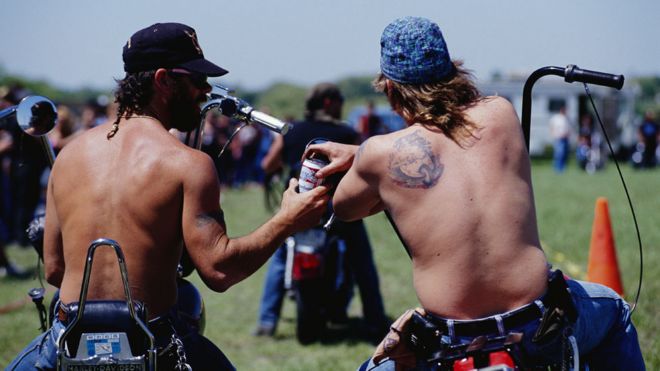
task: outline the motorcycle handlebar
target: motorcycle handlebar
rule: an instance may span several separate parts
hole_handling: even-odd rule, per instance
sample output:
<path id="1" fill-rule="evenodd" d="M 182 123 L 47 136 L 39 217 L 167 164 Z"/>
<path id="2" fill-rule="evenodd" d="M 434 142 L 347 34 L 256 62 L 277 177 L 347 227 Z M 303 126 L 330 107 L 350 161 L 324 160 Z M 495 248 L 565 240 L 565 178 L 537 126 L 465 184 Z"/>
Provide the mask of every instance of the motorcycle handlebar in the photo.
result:
<path id="1" fill-rule="evenodd" d="M 249 116 L 249 120 L 256 123 L 261 125 L 271 130 L 280 133 L 281 135 L 285 135 L 288 132 L 289 126 L 288 124 L 274 117 L 260 111 L 252 110 Z"/>
<path id="2" fill-rule="evenodd" d="M 571 83 L 575 81 L 580 82 L 611 87 L 619 90 L 623 87 L 624 81 L 624 75 L 617 75 L 596 71 L 582 69 L 574 65 L 568 65 L 565 70 L 564 75 L 566 82 Z"/>
<path id="3" fill-rule="evenodd" d="M 529 76 L 524 85 L 523 92 L 522 110 L 521 123 L 527 149 L 529 150 L 530 136 L 531 113 L 532 91 L 533 86 L 537 80 L 544 76 L 553 75 L 563 77 L 565 81 L 571 83 L 575 81 L 610 87 L 620 90 L 624 83 L 624 76 L 600 72 L 581 69 L 574 65 L 569 65 L 564 68 L 553 66 L 543 67 L 535 71 Z"/>
<path id="4" fill-rule="evenodd" d="M 202 117 L 210 110 L 216 108 L 224 115 L 230 117 L 249 123 L 255 123 L 265 127 L 268 129 L 284 135 L 286 134 L 290 126 L 289 124 L 279 119 L 265 113 L 257 110 L 245 101 L 237 97 L 229 95 L 229 90 L 220 86 L 214 86 L 212 92 L 208 95 L 210 100 L 206 102 L 201 109 Z"/>

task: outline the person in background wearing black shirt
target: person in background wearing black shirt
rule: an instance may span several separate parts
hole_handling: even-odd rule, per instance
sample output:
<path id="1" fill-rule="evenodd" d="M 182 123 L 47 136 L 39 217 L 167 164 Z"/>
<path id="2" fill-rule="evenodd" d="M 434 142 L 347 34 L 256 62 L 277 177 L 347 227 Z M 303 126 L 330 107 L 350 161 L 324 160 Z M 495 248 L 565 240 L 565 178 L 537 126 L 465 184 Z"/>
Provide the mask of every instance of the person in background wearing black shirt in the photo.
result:
<path id="1" fill-rule="evenodd" d="M 267 174 L 280 168 L 284 162 L 290 170 L 290 178 L 297 177 L 300 171 L 300 160 L 306 146 L 312 139 L 322 138 L 335 142 L 347 144 L 359 144 L 359 134 L 340 120 L 344 99 L 338 87 L 330 83 L 321 83 L 313 87 L 306 99 L 305 120 L 295 124 L 286 136 L 278 136 L 262 162 L 262 167 Z M 347 223 L 339 221 L 331 230 L 347 243 L 347 260 L 354 279 L 358 285 L 363 305 L 363 313 L 368 337 L 375 340 L 386 332 L 389 324 L 385 315 L 379 284 L 378 276 L 374 262 L 370 243 L 362 220 Z M 286 246 L 282 246 L 274 255 L 269 266 L 264 285 L 264 290 L 260 306 L 258 327 L 253 334 L 259 336 L 272 336 L 276 328 L 284 296 L 284 275 L 286 256 Z M 339 322 L 347 320 L 344 307 L 343 312 L 337 314 L 338 318 L 330 318 Z"/>

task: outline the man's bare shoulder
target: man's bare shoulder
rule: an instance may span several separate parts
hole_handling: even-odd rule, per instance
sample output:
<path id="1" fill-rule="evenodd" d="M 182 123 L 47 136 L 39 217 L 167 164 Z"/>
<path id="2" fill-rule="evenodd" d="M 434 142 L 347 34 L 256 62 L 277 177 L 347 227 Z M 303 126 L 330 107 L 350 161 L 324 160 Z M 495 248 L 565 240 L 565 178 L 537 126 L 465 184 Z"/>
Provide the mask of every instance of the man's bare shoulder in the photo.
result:
<path id="1" fill-rule="evenodd" d="M 394 144 L 403 137 L 405 137 L 420 129 L 416 126 L 411 126 L 386 134 L 373 136 L 364 141 L 361 145 L 356 156 L 360 156 L 364 153 L 368 153 L 372 157 L 379 157 L 390 153 Z"/>
<path id="2" fill-rule="evenodd" d="M 180 175 L 185 179 L 202 180 L 209 183 L 217 178 L 215 166 L 213 159 L 207 154 L 199 150 L 190 147 L 182 142 L 173 135 L 169 135 L 168 140 L 159 147 L 159 154 L 164 160 L 169 171 Z"/>
<path id="3" fill-rule="evenodd" d="M 105 159 L 96 154 L 102 149 L 99 145 L 96 138 L 103 129 L 100 125 L 81 133 L 74 139 L 61 149 L 57 155 L 56 160 L 54 163 L 51 175 L 55 175 L 61 167 L 71 168 L 72 167 L 76 167 L 75 162 L 94 160 L 101 164 Z"/>
<path id="4" fill-rule="evenodd" d="M 399 138 L 406 135 L 410 128 L 407 128 L 386 134 L 373 136 L 364 141 L 359 147 L 355 156 L 355 163 L 366 170 L 377 170 L 373 167 L 382 161 L 383 156 L 389 156 L 393 145 Z"/>
<path id="5" fill-rule="evenodd" d="M 200 186 L 209 187 L 215 187 L 218 181 L 217 171 L 213 160 L 208 154 L 190 147 L 179 141 L 178 139 L 174 138 L 176 143 L 173 142 L 171 146 L 166 149 L 167 153 L 166 156 L 172 160 L 168 166 L 172 172 L 180 175 L 183 179 L 183 184 L 195 187 Z"/>
<path id="6" fill-rule="evenodd" d="M 484 116 L 488 117 L 492 119 L 503 120 L 508 122 L 512 121 L 518 121 L 517 113 L 510 101 L 505 98 L 498 96 L 489 96 L 484 98 L 475 105 L 473 109 L 469 111 L 469 115 L 473 112 L 480 113 Z"/>
<path id="7" fill-rule="evenodd" d="M 505 132 L 511 134 L 512 132 L 520 130 L 520 123 L 515 109 L 511 103 L 506 99 L 498 96 L 489 96 L 481 100 L 474 106 L 468 109 L 466 113 L 468 116 L 480 129 L 478 136 L 484 133 L 484 131 L 491 132 Z"/>

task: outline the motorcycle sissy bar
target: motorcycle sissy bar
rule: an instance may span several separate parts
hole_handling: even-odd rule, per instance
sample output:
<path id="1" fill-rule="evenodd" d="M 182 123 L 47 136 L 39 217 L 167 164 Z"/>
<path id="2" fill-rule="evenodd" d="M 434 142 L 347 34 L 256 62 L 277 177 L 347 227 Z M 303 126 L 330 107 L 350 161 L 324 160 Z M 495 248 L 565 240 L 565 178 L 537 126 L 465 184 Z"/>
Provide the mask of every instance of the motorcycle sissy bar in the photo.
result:
<path id="1" fill-rule="evenodd" d="M 104 369 L 104 366 L 112 365 L 134 370 L 145 370 L 152 371 L 156 370 L 156 361 L 157 353 L 154 336 L 143 321 L 136 313 L 135 306 L 131 296 L 125 259 L 120 246 L 116 241 L 102 237 L 92 242 L 88 249 L 77 312 L 60 337 L 58 342 L 57 357 L 57 370 L 82 369 Z M 100 316 L 96 316 L 95 321 L 100 317 L 106 319 L 106 327 L 101 326 L 96 322 L 88 328 L 89 332 L 85 332 L 85 309 L 87 304 L 87 296 L 94 254 L 99 246 L 108 246 L 114 249 L 116 254 L 123 285 L 125 298 L 124 303 L 127 308 L 127 313 L 130 320 L 127 325 L 124 311 L 122 320 L 116 320 L 103 311 Z M 139 336 L 139 332 L 146 341 L 146 349 L 143 354 L 133 355 L 128 335 Z M 69 336 L 80 335 L 76 353 L 74 357 L 70 357 Z M 101 305 L 120 304 L 113 301 L 103 301 Z M 80 323 L 82 329 L 77 328 Z"/>

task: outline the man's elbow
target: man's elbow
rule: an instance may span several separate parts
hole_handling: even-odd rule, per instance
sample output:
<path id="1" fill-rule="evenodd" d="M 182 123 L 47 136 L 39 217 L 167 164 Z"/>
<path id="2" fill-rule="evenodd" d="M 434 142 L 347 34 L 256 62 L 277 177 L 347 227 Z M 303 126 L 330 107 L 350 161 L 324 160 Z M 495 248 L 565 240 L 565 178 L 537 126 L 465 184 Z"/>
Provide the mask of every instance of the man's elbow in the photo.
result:
<path id="1" fill-rule="evenodd" d="M 243 278 L 238 276 L 237 274 L 232 274 L 228 272 L 217 271 L 207 276 L 202 278 L 206 285 L 213 291 L 221 293 L 227 291 L 231 287 L 242 280 Z"/>
<path id="2" fill-rule="evenodd" d="M 203 279 L 203 280 L 207 287 L 216 292 L 222 293 L 226 291 L 232 286 L 233 286 L 233 283 L 223 277 L 219 278 L 215 278 L 209 279 Z"/>
<path id="3" fill-rule="evenodd" d="M 336 204 L 333 199 L 333 210 L 335 215 L 339 220 L 349 222 L 354 221 L 360 219 L 360 216 L 355 213 L 355 208 L 351 207 L 351 206 L 341 202 L 337 203 Z"/>
<path id="4" fill-rule="evenodd" d="M 61 285 L 62 279 L 63 281 L 64 270 L 58 267 L 52 267 L 50 268 L 46 267 L 45 272 L 45 277 L 47 282 L 51 285 L 59 288 Z"/>

